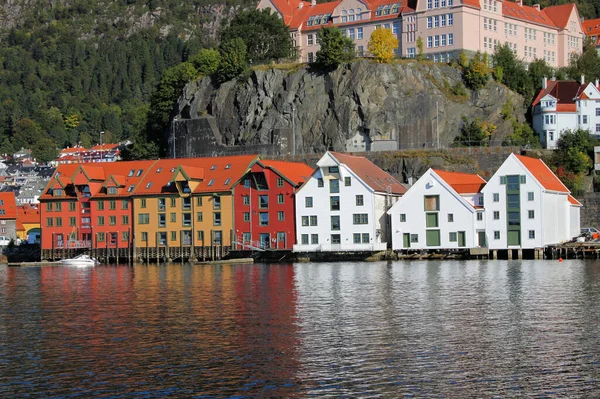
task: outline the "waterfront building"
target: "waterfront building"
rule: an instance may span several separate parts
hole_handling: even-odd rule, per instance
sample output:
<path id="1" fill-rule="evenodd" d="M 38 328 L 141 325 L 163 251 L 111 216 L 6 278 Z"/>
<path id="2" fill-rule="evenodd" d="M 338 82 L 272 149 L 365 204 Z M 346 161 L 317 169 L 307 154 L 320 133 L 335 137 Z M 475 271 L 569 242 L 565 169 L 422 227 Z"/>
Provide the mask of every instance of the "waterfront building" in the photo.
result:
<path id="1" fill-rule="evenodd" d="M 542 88 L 532 103 L 532 109 L 533 129 L 538 135 L 543 146 L 549 149 L 555 149 L 558 140 L 564 131 L 581 129 L 589 131 L 591 135 L 600 136 L 600 85 L 598 79 L 593 82 L 585 83 L 585 79 L 582 75 L 580 82 L 572 80 L 562 81 L 543 79 Z"/>
<path id="2" fill-rule="evenodd" d="M 314 62 L 319 48 L 317 33 L 323 26 L 336 26 L 355 42 L 357 56 L 369 56 L 367 48 L 371 34 L 378 28 L 388 28 L 398 38 L 399 44 L 396 53 L 399 57 L 415 58 L 418 52 L 417 40 L 422 39 L 424 56 L 435 61 L 446 62 L 457 58 L 462 51 L 472 54 L 478 51 L 492 54 L 498 45 L 508 44 L 518 57 L 526 62 L 543 59 L 554 68 L 567 66 L 572 53 L 581 53 L 583 44 L 583 33 L 577 8 L 574 3 L 542 8 L 538 5 L 531 6 L 523 5 L 522 1 L 476 0 L 419 0 L 413 1 L 385 0 L 381 1 L 365 0 L 339 0 L 318 4 L 314 1 L 290 0 L 259 0 L 258 9 L 268 8 L 277 13 L 289 27 L 294 44 L 298 47 L 300 62 Z"/>
<path id="3" fill-rule="evenodd" d="M 9 239 L 17 239 L 17 206 L 14 192 L 0 192 L 0 236 L 6 237 Z"/>
<path id="4" fill-rule="evenodd" d="M 389 225 L 386 212 L 406 191 L 405 187 L 389 174 L 364 157 L 331 152 L 327 152 L 317 163 L 317 167 L 310 178 L 296 193 L 296 244 L 292 249 L 297 252 L 338 251 L 378 251 L 387 249 L 389 235 Z"/>
<path id="5" fill-rule="evenodd" d="M 578 235 L 580 231 L 580 204 L 558 178 L 542 160 L 515 154 L 511 154 L 489 180 L 483 190 L 485 209 L 486 232 L 489 249 L 535 249 L 569 240 Z"/>
<path id="6" fill-rule="evenodd" d="M 17 233 L 17 237 L 31 243 L 40 243 L 41 230 L 40 219 L 40 213 L 38 207 L 27 204 L 17 205 L 17 214 L 16 219 Z"/>
<path id="7" fill-rule="evenodd" d="M 234 195 L 234 220 L 236 249 L 272 249 L 291 250 L 295 242 L 295 195 L 298 188 L 311 177 L 313 169 L 302 163 L 265 160 L 255 160 L 243 177 L 233 185 Z"/>
<path id="8" fill-rule="evenodd" d="M 391 220 L 392 236 L 392 246 L 393 250 L 448 249 L 486 247 L 485 226 L 482 189 L 487 182 L 478 175 L 429 169 L 392 207 L 388 212 Z"/>

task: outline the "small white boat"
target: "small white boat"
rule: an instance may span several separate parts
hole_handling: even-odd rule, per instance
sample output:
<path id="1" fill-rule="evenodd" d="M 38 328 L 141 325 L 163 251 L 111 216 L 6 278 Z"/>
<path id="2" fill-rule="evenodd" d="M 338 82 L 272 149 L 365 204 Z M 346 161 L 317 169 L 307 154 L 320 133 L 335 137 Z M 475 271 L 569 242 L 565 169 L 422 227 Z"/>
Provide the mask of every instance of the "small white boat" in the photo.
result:
<path id="1" fill-rule="evenodd" d="M 95 266 L 99 264 L 99 261 L 85 254 L 83 254 L 69 259 L 63 259 L 61 262 L 62 265 L 67 266 Z"/>

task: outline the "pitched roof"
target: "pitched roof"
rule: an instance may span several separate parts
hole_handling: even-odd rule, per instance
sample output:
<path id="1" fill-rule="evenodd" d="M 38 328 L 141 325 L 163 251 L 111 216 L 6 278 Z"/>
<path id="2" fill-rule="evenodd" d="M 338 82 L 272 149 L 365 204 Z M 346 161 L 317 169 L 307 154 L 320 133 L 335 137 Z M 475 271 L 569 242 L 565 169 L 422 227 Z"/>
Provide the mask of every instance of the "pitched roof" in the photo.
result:
<path id="1" fill-rule="evenodd" d="M 558 192 L 569 193 L 568 189 L 543 161 L 543 160 L 525 156 L 513 154 L 522 164 L 536 179 L 546 190 L 554 191 Z"/>
<path id="2" fill-rule="evenodd" d="M 576 105 L 574 100 L 582 88 L 586 88 L 586 85 L 581 85 L 576 81 L 572 80 L 566 81 L 561 81 L 549 80 L 546 89 L 541 89 L 532 104 L 532 108 L 538 105 L 542 98 L 549 95 L 557 99 L 557 112 L 576 112 Z"/>
<path id="3" fill-rule="evenodd" d="M 276 161 L 268 160 L 258 161 L 267 168 L 273 169 L 280 175 L 293 182 L 296 186 L 300 186 L 310 178 L 314 169 L 303 163 L 295 162 Z"/>
<path id="4" fill-rule="evenodd" d="M 0 192 L 0 219 L 16 219 L 17 211 L 17 207 L 16 203 L 15 194 L 12 190 L 8 192 Z"/>
<path id="5" fill-rule="evenodd" d="M 550 16 L 545 12 L 553 7 L 544 8 L 543 10 L 539 10 L 535 7 L 520 5 L 511 1 L 504 1 L 502 4 L 502 12 L 503 16 L 533 23 L 554 28 L 556 27 L 554 22 Z M 567 11 L 567 20 L 571 13 Z"/>
<path id="6" fill-rule="evenodd" d="M 598 45 L 599 42 L 600 44 L 600 18 L 596 19 L 592 19 L 588 20 L 582 22 L 582 27 L 583 33 L 589 37 L 590 37 L 594 36 L 595 38 L 594 44 Z"/>
<path id="7" fill-rule="evenodd" d="M 27 206 L 17 206 L 17 220 L 25 224 L 40 224 L 40 213 L 38 208 Z"/>
<path id="8" fill-rule="evenodd" d="M 387 192 L 388 188 L 391 188 L 391 193 L 396 194 L 403 195 L 407 190 L 402 184 L 389 174 L 364 157 L 345 154 L 334 152 L 329 153 L 339 162 L 346 165 L 350 169 L 366 184 L 374 190 L 378 192 Z"/>
<path id="9" fill-rule="evenodd" d="M 568 200 L 571 205 L 578 206 L 583 206 L 576 198 L 569 194 L 568 196 Z"/>
<path id="10" fill-rule="evenodd" d="M 89 151 L 111 151 L 117 149 L 119 145 L 118 144 L 110 143 L 105 143 L 101 145 L 99 145 L 99 144 L 92 147 L 91 147 Z"/>
<path id="11" fill-rule="evenodd" d="M 543 11 L 552 21 L 555 27 L 563 29 L 566 28 L 569 21 L 570 16 L 573 11 L 577 12 L 577 6 L 573 3 L 568 3 L 566 4 L 551 6 L 544 8 Z"/>
<path id="12" fill-rule="evenodd" d="M 483 178 L 476 174 L 471 174 L 456 172 L 452 172 L 433 169 L 432 170 L 458 193 L 461 194 L 474 194 L 480 192 L 483 187 L 485 186 L 486 182 Z"/>

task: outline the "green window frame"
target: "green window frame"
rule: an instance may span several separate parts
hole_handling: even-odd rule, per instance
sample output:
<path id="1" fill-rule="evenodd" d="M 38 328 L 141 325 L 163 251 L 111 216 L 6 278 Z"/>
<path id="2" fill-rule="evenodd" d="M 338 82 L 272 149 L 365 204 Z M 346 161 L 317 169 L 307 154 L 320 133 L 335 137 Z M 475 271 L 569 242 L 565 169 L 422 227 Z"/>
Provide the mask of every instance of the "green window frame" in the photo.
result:
<path id="1" fill-rule="evenodd" d="M 439 227 L 439 218 L 438 213 L 426 213 L 426 227 L 428 228 L 435 227 Z"/>
<path id="2" fill-rule="evenodd" d="M 426 233 L 426 246 L 440 246 L 440 230 L 427 230 Z"/>

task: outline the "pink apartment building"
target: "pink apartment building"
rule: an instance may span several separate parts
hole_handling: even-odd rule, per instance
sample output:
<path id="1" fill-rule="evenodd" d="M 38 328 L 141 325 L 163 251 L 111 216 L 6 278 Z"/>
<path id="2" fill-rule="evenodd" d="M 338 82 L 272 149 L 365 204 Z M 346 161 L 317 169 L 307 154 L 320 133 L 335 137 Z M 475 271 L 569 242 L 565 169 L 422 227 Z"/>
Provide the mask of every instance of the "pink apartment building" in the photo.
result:
<path id="1" fill-rule="evenodd" d="M 317 32 L 322 26 L 337 26 L 355 42 L 357 55 L 367 55 L 368 42 L 372 32 L 378 28 L 390 28 L 399 39 L 398 56 L 412 58 L 417 56 L 417 37 L 422 37 L 425 56 L 435 61 L 447 61 L 458 56 L 463 51 L 470 55 L 477 51 L 492 53 L 497 45 L 507 43 L 521 59 L 528 63 L 536 59 L 545 59 L 550 66 L 559 67 L 568 65 L 570 54 L 582 51 L 583 33 L 578 10 L 574 4 L 567 4 L 541 9 L 538 4 L 532 7 L 523 5 L 521 0 L 516 2 L 492 0 L 414 0 L 410 1 L 384 0 L 341 0 L 319 4 L 298 0 L 259 0 L 258 9 L 268 8 L 278 13 L 289 27 L 294 42 L 299 49 L 301 62 L 314 62 L 318 49 Z"/>

